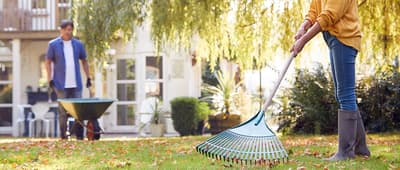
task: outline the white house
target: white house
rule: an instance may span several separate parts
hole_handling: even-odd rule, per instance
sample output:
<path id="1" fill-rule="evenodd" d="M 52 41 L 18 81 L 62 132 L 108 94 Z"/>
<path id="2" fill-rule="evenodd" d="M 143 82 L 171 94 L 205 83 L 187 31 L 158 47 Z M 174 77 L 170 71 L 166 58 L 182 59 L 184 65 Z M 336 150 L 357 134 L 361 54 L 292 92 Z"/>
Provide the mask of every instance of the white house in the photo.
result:
<path id="1" fill-rule="evenodd" d="M 112 98 L 117 100 L 102 117 L 100 121 L 102 126 L 106 132 L 125 133 L 136 133 L 139 121 L 138 109 L 146 98 L 146 94 L 159 95 L 163 102 L 163 108 L 169 111 L 169 101 L 178 96 L 200 96 L 201 68 L 199 63 L 192 65 L 191 55 L 187 52 L 177 51 L 172 49 L 164 50 L 157 57 L 151 40 L 149 26 L 137 28 L 136 39 L 127 43 L 119 42 L 113 43 L 110 55 L 113 55 L 113 61 L 103 68 L 95 72 L 96 97 Z M 45 68 L 43 64 L 48 42 L 59 35 L 57 27 L 61 20 L 68 18 L 67 12 L 71 5 L 71 0 L 0 0 L 0 135 L 9 135 L 18 136 L 17 120 L 23 119 L 18 108 L 29 104 L 28 97 L 33 95 L 46 97 L 46 92 L 37 92 L 41 84 L 45 84 L 46 80 Z M 167 118 L 167 131 L 173 132 L 171 120 Z M 88 92 L 85 88 L 83 97 L 89 97 Z M 106 74 L 102 76 L 100 72 L 105 70 Z"/>

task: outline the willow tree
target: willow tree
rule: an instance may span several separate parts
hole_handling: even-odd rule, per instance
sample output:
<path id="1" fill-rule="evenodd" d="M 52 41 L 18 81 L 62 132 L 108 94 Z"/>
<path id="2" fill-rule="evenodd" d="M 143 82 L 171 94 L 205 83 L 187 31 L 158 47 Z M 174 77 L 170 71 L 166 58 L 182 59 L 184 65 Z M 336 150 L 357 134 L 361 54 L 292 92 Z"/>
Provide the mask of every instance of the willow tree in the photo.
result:
<path id="1" fill-rule="evenodd" d="M 106 54 L 106 50 L 110 48 L 110 45 L 113 41 L 121 39 L 127 41 L 134 37 L 134 28 L 142 23 L 146 15 L 145 11 L 146 9 L 146 0 L 74 0 L 73 16 L 77 23 L 77 32 L 82 41 L 84 42 L 88 55 L 95 58 L 95 61 L 100 67 L 104 61 L 109 60 L 108 56 Z"/>
<path id="2" fill-rule="evenodd" d="M 297 14 L 299 5 L 292 4 L 298 4 L 299 0 L 292 2 L 292 0 L 276 1 L 275 3 L 282 4 L 286 4 L 285 8 L 277 9 L 272 1 L 258 0 L 236 1 L 226 0 L 205 0 L 201 1 L 193 0 L 165 0 L 161 1 L 152 1 L 151 6 L 152 35 L 158 49 L 165 44 L 173 44 L 178 47 L 182 47 L 187 49 L 191 48 L 196 50 L 196 56 L 203 58 L 210 62 L 210 66 L 214 66 L 219 59 L 227 59 L 237 63 L 241 68 L 250 69 L 254 67 L 254 60 L 257 67 L 261 67 L 272 57 L 275 50 L 279 48 L 286 48 L 282 51 L 289 51 L 289 44 L 293 43 L 294 29 L 282 29 L 282 24 L 299 25 L 303 19 L 293 21 L 296 19 L 287 20 L 284 18 L 291 18 L 293 14 Z M 279 37 L 279 35 L 284 35 L 291 38 Z"/>
<path id="3" fill-rule="evenodd" d="M 390 63 L 391 64 L 394 59 L 396 55 L 400 55 L 400 46 L 398 45 L 400 41 L 400 26 L 399 22 L 400 20 L 399 16 L 400 10 L 400 1 L 396 0 L 362 0 L 359 4 L 359 11 L 361 23 L 362 35 L 363 35 L 362 42 L 362 48 L 360 58 L 360 62 L 375 66 L 377 71 L 382 70 L 381 66 L 384 66 Z"/>

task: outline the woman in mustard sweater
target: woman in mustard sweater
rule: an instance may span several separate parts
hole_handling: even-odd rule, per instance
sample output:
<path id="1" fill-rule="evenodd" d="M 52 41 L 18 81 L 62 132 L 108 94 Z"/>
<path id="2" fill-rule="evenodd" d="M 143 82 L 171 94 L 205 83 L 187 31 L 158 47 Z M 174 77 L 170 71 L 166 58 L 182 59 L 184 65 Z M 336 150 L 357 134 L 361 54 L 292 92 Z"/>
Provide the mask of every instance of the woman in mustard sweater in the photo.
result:
<path id="1" fill-rule="evenodd" d="M 361 39 L 360 25 L 357 6 L 357 0 L 312 0 L 308 13 L 305 20 L 300 27 L 295 37 L 295 43 L 290 51 L 296 55 L 303 49 L 304 45 L 312 39 L 317 33 L 322 32 L 323 36 L 330 51 L 330 58 L 331 68 L 335 89 L 335 96 L 340 105 L 338 112 L 338 150 L 335 155 L 327 159 L 333 161 L 348 159 L 353 158 L 357 155 L 364 156 L 370 156 L 370 152 L 367 146 L 364 127 L 356 102 L 355 87 L 355 61 L 357 53 L 360 49 Z"/>

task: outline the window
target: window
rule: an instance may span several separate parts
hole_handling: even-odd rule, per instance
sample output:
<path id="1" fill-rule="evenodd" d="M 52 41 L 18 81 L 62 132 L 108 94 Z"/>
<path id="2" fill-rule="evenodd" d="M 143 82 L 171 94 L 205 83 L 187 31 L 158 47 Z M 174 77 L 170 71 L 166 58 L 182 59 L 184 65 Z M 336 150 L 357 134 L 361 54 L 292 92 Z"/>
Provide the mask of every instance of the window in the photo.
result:
<path id="1" fill-rule="evenodd" d="M 7 127 L 12 126 L 12 62 L 10 61 L 0 61 L 0 127 Z"/>
<path id="2" fill-rule="evenodd" d="M 56 23 L 61 23 L 62 20 L 66 19 L 70 19 L 71 0 L 59 0 L 58 2 L 58 6 L 57 10 L 58 10 L 56 13 Z M 79 3 L 78 1 L 77 3 Z"/>
<path id="3" fill-rule="evenodd" d="M 32 9 L 42 9 L 47 8 L 47 3 L 46 1 L 48 0 L 32 0 Z"/>
<path id="4" fill-rule="evenodd" d="M 146 58 L 145 77 L 145 86 L 144 84 L 145 89 L 146 97 L 152 96 L 156 96 L 160 99 L 164 98 L 163 97 L 163 62 L 162 57 L 147 56 Z"/>
<path id="5" fill-rule="evenodd" d="M 136 86 L 135 63 L 135 59 L 117 59 L 117 96 L 118 100 L 117 105 L 117 125 L 134 125 L 135 120 L 136 94 Z"/>

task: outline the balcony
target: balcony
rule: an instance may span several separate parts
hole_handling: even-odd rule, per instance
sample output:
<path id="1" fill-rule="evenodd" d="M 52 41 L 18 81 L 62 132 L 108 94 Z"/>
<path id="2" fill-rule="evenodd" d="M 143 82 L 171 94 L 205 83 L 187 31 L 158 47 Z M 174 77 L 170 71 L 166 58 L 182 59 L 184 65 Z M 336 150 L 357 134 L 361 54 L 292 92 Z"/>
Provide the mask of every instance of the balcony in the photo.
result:
<path id="1" fill-rule="evenodd" d="M 70 18 L 69 14 L 72 4 L 71 0 L 0 0 L 0 22 L 0 39 L 10 39 L 14 38 L 29 39 L 44 39 L 53 38 L 58 35 L 58 26 L 61 20 Z"/>

